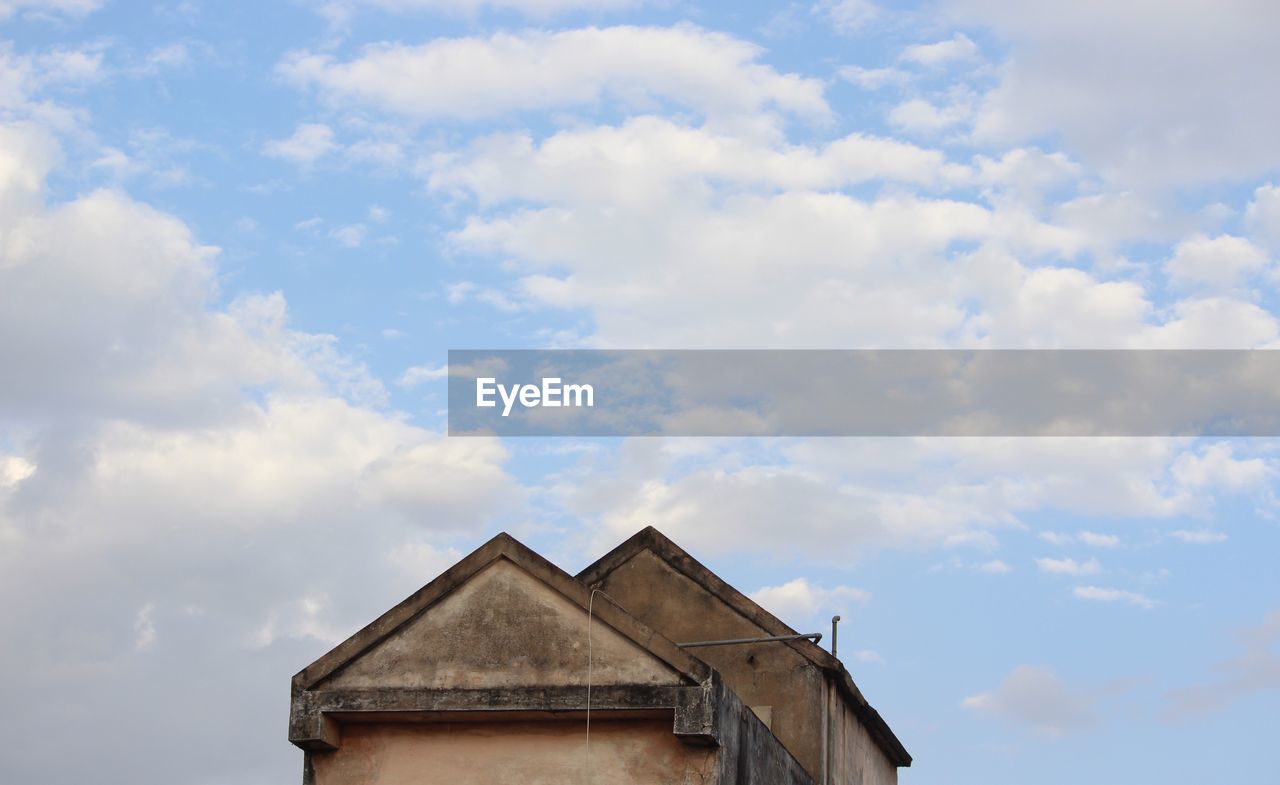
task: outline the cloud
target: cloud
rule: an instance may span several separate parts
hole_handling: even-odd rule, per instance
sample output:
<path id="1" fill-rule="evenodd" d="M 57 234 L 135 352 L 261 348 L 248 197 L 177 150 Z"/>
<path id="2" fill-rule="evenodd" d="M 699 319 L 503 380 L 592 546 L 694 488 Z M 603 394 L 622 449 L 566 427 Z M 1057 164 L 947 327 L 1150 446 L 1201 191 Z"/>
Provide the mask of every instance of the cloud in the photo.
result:
<path id="1" fill-rule="evenodd" d="M 1212 238 L 1199 234 L 1180 242 L 1174 250 L 1174 254 L 1165 264 L 1165 271 L 1172 285 L 1185 288 L 1199 288 L 1210 291 L 1226 291 L 1241 285 L 1247 278 L 1265 269 L 1269 262 L 1265 252 L 1245 239 L 1228 235 L 1221 235 Z"/>
<path id="2" fill-rule="evenodd" d="M 1052 544 L 1061 546 L 1077 542 L 1090 547 L 1111 549 L 1119 546 L 1121 541 L 1118 536 L 1085 531 L 1073 534 L 1047 531 L 1038 535 L 1041 539 Z"/>
<path id="3" fill-rule="evenodd" d="M 1089 728 L 1096 723 L 1094 701 L 1081 690 L 1070 687 L 1057 676 L 1052 669 L 1042 666 L 1020 665 L 1012 670 L 996 689 L 965 697 L 961 705 L 966 708 L 990 714 L 1051 736 L 1062 736 Z"/>
<path id="4" fill-rule="evenodd" d="M 759 113 L 775 110 L 820 120 L 830 113 L 819 81 L 778 72 L 757 62 L 762 52 L 757 46 L 730 36 L 686 25 L 668 28 L 648 27 L 586 28 L 556 32 L 496 33 L 488 38 L 438 39 L 421 46 L 385 45 L 369 48 L 357 59 L 342 63 L 325 54 L 295 52 L 279 63 L 278 72 L 297 85 L 316 88 L 328 102 L 370 106 L 404 117 L 474 120 L 516 112 L 596 104 L 606 99 L 627 106 L 653 105 L 668 101 L 715 119 L 752 123 Z M 434 74 L 432 79 L 417 78 L 422 73 Z"/>
<path id="5" fill-rule="evenodd" d="M 1082 543 L 1091 547 L 1104 548 L 1116 548 L 1120 543 L 1120 538 L 1114 535 L 1108 535 L 1085 531 L 1079 533 L 1078 538 Z"/>
<path id="6" fill-rule="evenodd" d="M 1246 207 L 1245 224 L 1251 236 L 1273 253 L 1280 254 L 1280 186 L 1268 183 L 1256 188 L 1252 199 Z"/>
<path id="7" fill-rule="evenodd" d="M 879 16 L 879 8 L 870 0 L 820 0 L 813 8 L 813 12 L 826 19 L 838 33 L 851 34 L 861 29 Z"/>
<path id="8" fill-rule="evenodd" d="M 805 578 L 798 578 L 781 585 L 759 588 L 749 596 L 767 610 L 785 619 L 802 620 L 813 620 L 821 613 L 840 610 L 849 603 L 865 604 L 871 600 L 870 592 L 857 588 L 846 586 L 823 587 L 811 584 Z"/>
<path id="9" fill-rule="evenodd" d="M 1270 98 L 1274 88 L 1268 75 L 1280 68 L 1280 52 L 1271 44 L 1280 33 L 1280 19 L 1267 4 L 1248 0 L 1231 0 L 1225 3 L 1184 3 L 1166 13 L 1153 14 L 1148 4 L 1095 2 L 1065 4 L 1041 0 L 1013 5 L 995 0 L 949 0 L 941 12 L 960 24 L 987 26 L 1011 51 L 1001 68 L 998 85 L 986 95 L 973 125 L 976 138 L 989 142 L 1015 142 L 1048 133 L 1062 134 L 1069 151 L 1086 159 L 1114 181 L 1145 185 L 1187 184 L 1249 177 L 1280 164 L 1280 155 L 1267 130 L 1280 124 L 1280 106 Z"/>
<path id="10" fill-rule="evenodd" d="M 1226 541 L 1228 537 L 1227 533 L 1207 530 L 1177 530 L 1171 532 L 1171 536 L 1185 543 L 1194 544 L 1214 544 Z"/>
<path id="11" fill-rule="evenodd" d="M 310 166 L 321 158 L 331 154 L 340 149 L 333 139 L 333 130 L 326 125 L 312 123 L 299 125 L 291 137 L 281 140 L 268 141 L 263 147 L 263 153 L 269 157 L 284 159 L 301 166 Z"/>
<path id="12" fill-rule="evenodd" d="M 139 651 L 144 651 L 154 646 L 157 636 L 153 618 L 155 607 L 154 603 L 149 602 L 140 609 L 135 617 L 133 626 L 136 634 L 134 648 Z"/>
<path id="13" fill-rule="evenodd" d="M 1239 491 L 1255 488 L 1265 487 L 1274 472 L 1266 459 L 1258 457 L 1240 458 L 1235 457 L 1236 447 L 1229 442 L 1220 442 L 1205 446 L 1199 453 L 1188 453 L 1180 456 L 1172 468 L 1173 475 L 1180 483 L 1192 487 L 1216 486 L 1228 491 Z"/>
<path id="14" fill-rule="evenodd" d="M 104 0 L 0 0 L 0 20 L 17 13 L 38 17 L 50 17 L 61 16 L 77 17 L 86 15 L 98 9 L 104 4 Z"/>
<path id="15" fill-rule="evenodd" d="M 977 565 L 976 569 L 981 572 L 993 574 L 1005 574 L 1013 571 L 1013 568 L 1003 561 L 998 559 L 985 562 Z"/>
<path id="16" fill-rule="evenodd" d="M 972 108 L 966 102 L 960 101 L 941 106 L 919 98 L 913 98 L 897 105 L 889 112 L 888 119 L 894 127 L 911 134 L 934 134 L 959 125 L 967 120 L 972 115 Z"/>
<path id="17" fill-rule="evenodd" d="M 366 7 L 388 12 L 399 13 L 426 11 L 438 12 L 462 16 L 473 17 L 484 11 L 514 11 L 533 18 L 544 19 L 572 11 L 584 11 L 599 12 L 616 11 L 643 5 L 646 0 L 335 0 L 325 4 L 324 12 L 331 17 L 336 14 L 347 15 L 359 8 Z"/>
<path id="18" fill-rule="evenodd" d="M 368 228 L 363 224 L 357 223 L 334 228 L 329 233 L 329 237 L 345 248 L 350 249 L 358 248 L 363 244 Z"/>
<path id="19" fill-rule="evenodd" d="M 118 192 L 102 190 L 51 202 L 45 185 L 60 152 L 51 137 L 30 125 L 0 124 L 0 357 L 7 382 L 0 387 L 0 594 L 30 599 L 0 606 L 0 638 L 22 645 L 5 647 L 0 657 L 0 691 L 33 709 L 22 718 L 0 718 L 0 732 L 14 744 L 4 769 L 13 780 L 79 780 L 105 770 L 126 770 L 142 758 L 157 779 L 181 779 L 192 764 L 213 781 L 274 781 L 279 758 L 250 754 L 232 763 L 191 749 L 209 727 L 222 728 L 227 742 L 252 751 L 274 732 L 278 680 L 420 584 L 421 575 L 396 565 L 428 562 L 415 548 L 434 547 L 447 554 L 451 536 L 475 533 L 521 498 L 521 489 L 504 468 L 510 456 L 497 439 L 446 439 L 385 408 L 382 385 L 339 349 L 335 338 L 291 329 L 283 295 L 246 293 L 233 297 L 218 293 L 218 250 L 200 243 L 185 223 Z M 202 706 L 199 720 L 161 710 L 179 692 Z M 85 739 L 80 756 L 62 756 L 54 728 Z M 106 727 L 84 706 L 127 706 Z M 216 675 L 190 683 L 192 670 Z"/>
<path id="20" fill-rule="evenodd" d="M 516 200 L 575 205 L 598 201 L 633 208 L 658 205 L 684 190 L 695 194 L 711 185 L 741 189 L 830 189 L 879 179 L 924 184 L 967 180 L 971 175 L 965 167 L 948 162 L 942 152 L 884 138 L 852 133 L 818 148 L 769 144 L 703 128 L 691 128 L 660 118 L 645 116 L 628 120 L 623 126 L 558 132 L 537 145 L 527 133 L 494 135 L 477 139 L 466 151 L 435 155 L 420 166 L 433 190 L 470 195 L 486 206 Z"/>
<path id="21" fill-rule="evenodd" d="M 1053 559 L 1049 558 L 1039 558 L 1035 560 L 1040 570 L 1045 573 L 1077 576 L 1098 574 L 1102 571 L 1099 562 L 1095 559 L 1090 559 L 1085 562 L 1078 562 L 1070 558 Z"/>
<path id="22" fill-rule="evenodd" d="M 1184 455 L 1203 451 L 1195 441 L 1178 439 L 1065 439 L 840 439 L 767 441 L 727 439 L 686 452 L 690 439 L 627 439 L 606 465 L 594 457 L 577 471 L 555 477 L 554 492 L 568 511 L 582 520 L 594 547 L 602 550 L 645 525 L 654 525 L 689 547 L 715 553 L 747 548 L 778 554 L 855 561 L 885 549 L 991 549 L 1004 532 L 1025 528 L 1024 515 L 1051 510 L 1073 515 L 1159 521 L 1211 509 L 1221 486 L 1185 486 L 1171 480 L 1170 468 Z M 1045 567 L 1070 575 L 1102 573 L 1098 559 L 1046 559 Z M 1106 548 L 1114 535 L 1044 533 L 1055 544 Z M 993 559 L 957 555 L 958 565 L 972 570 Z M 786 518 L 793 524 L 779 528 L 775 521 Z"/>
<path id="23" fill-rule="evenodd" d="M 1078 586 L 1073 591 L 1073 595 L 1078 598 L 1093 601 L 1112 603 L 1123 602 L 1145 609 L 1154 608 L 1155 602 L 1143 594 L 1131 591 L 1091 586 Z"/>
<path id="24" fill-rule="evenodd" d="M 440 366 L 414 366 L 405 370 L 396 382 L 400 387 L 415 387 L 429 381 L 447 378 L 449 374 L 448 365 Z"/>
<path id="25" fill-rule="evenodd" d="M 975 58 L 979 51 L 977 45 L 963 33 L 956 33 L 951 39 L 930 44 L 920 44 L 907 47 L 900 56 L 901 60 L 924 66 L 932 67 L 955 61 L 969 60 Z"/>
<path id="26" fill-rule="evenodd" d="M 1237 655 L 1213 666 L 1219 677 L 1210 682 L 1176 689 L 1166 693 L 1165 718 L 1172 720 L 1182 720 L 1222 710 L 1239 698 L 1265 691 L 1280 690 L 1280 653 L 1276 650 L 1280 639 L 1280 610 L 1269 612 L 1258 625 L 1240 630 L 1236 635 L 1240 647 Z"/>

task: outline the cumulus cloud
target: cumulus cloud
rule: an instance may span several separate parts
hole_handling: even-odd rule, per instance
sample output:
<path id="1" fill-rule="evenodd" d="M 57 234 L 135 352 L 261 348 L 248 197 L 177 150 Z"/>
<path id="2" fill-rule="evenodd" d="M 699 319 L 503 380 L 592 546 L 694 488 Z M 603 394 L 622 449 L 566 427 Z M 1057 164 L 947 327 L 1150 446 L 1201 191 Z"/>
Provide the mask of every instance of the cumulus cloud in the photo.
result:
<path id="1" fill-rule="evenodd" d="M 643 116 L 628 120 L 622 126 L 560 131 L 537 144 L 527 132 L 480 137 L 466 151 L 436 154 L 420 165 L 431 189 L 471 196 L 486 206 L 514 200 L 577 205 L 598 201 L 631 208 L 659 205 L 684 189 L 704 193 L 708 186 L 777 189 L 831 189 L 877 180 L 925 184 L 969 181 L 973 175 L 966 167 L 948 161 L 941 152 L 881 137 L 853 133 L 817 148 L 776 144 L 679 124 L 663 118 Z"/>
<path id="2" fill-rule="evenodd" d="M 1190 544 L 1214 544 L 1223 542 L 1228 539 L 1228 535 L 1223 532 L 1208 530 L 1176 530 L 1171 532 L 1171 536 L 1182 542 Z"/>
<path id="3" fill-rule="evenodd" d="M 975 58 L 979 51 L 977 45 L 963 33 L 957 33 L 948 40 L 927 44 L 919 44 L 906 47 L 900 56 L 901 60 L 925 66 L 936 66 L 955 61 L 961 61 Z"/>
<path id="4" fill-rule="evenodd" d="M 293 134 L 286 139 L 269 141 L 263 147 L 264 154 L 270 157 L 283 159 L 304 166 L 313 164 L 319 159 L 340 149 L 334 141 L 332 129 L 323 124 L 310 123 L 299 125 Z"/>
<path id="5" fill-rule="evenodd" d="M 1127 603 L 1145 609 L 1149 609 L 1155 607 L 1155 602 L 1145 595 L 1137 592 L 1093 586 L 1079 586 L 1074 588 L 1073 595 L 1080 599 L 1109 603 Z"/>
<path id="6" fill-rule="evenodd" d="M 1023 528 L 1022 515 L 1052 509 L 1076 515 L 1145 519 L 1156 522 L 1206 509 L 1221 486 L 1184 486 L 1170 481 L 1170 469 L 1183 455 L 1203 449 L 1193 441 L 1176 439 L 936 439 L 843 439 L 768 441 L 726 440 L 685 453 L 686 440 L 662 439 L 628 440 L 603 473 L 598 458 L 588 461 L 591 471 L 557 478 L 556 493 L 593 533 L 594 548 L 605 549 L 642 526 L 653 524 L 689 547 L 713 553 L 747 546 L 774 553 L 855 561 L 886 548 L 983 550 L 994 546 L 1002 533 Z M 1046 559 L 1045 567 L 1066 575 L 1100 573 L 1103 565 L 1095 559 Z M 1114 535 L 1045 533 L 1055 544 L 1106 547 Z M 993 559 L 962 559 L 971 570 Z"/>
<path id="7" fill-rule="evenodd" d="M 604 99 L 631 106 L 669 102 L 725 122 L 751 120 L 760 113 L 774 110 L 819 119 L 829 113 L 820 81 L 782 73 L 757 62 L 763 51 L 754 45 L 728 35 L 685 25 L 668 28 L 646 27 L 587 28 L 555 32 L 496 33 L 488 38 L 439 39 L 420 46 L 384 45 L 370 48 L 356 59 L 340 63 L 327 54 L 295 52 L 279 63 L 278 72 L 296 84 L 315 88 L 327 101 L 370 106 L 406 117 L 474 120 L 512 112 L 596 104 Z M 431 80 L 417 77 L 423 72 L 435 75 Z"/>
<path id="8" fill-rule="evenodd" d="M 32 712 L 0 719 L 0 731 L 15 745 L 5 770 L 15 780 L 49 779 L 49 760 L 59 760 L 55 777 L 80 780 L 95 770 L 131 771 L 142 758 L 155 777 L 174 779 L 194 763 L 211 779 L 273 781 L 280 759 L 256 757 L 232 763 L 191 750 L 211 725 L 246 750 L 274 734 L 279 679 L 428 578 L 423 546 L 450 553 L 444 539 L 477 530 L 521 495 L 505 468 L 507 449 L 492 439 L 448 440 L 384 408 L 382 385 L 340 350 L 334 337 L 291 330 L 283 295 L 245 294 L 218 305 L 217 249 L 201 244 L 184 222 L 109 189 L 51 202 L 44 187 L 59 146 L 32 125 L 0 127 L 0 359 L 7 381 L 0 389 L 0 594 L 31 599 L 0 606 L 0 638 L 24 643 L 0 654 L 0 688 Z M 198 720 L 162 710 L 180 692 L 201 705 Z M 50 726 L 83 738 L 82 755 L 67 758 Z M 103 727 L 83 706 L 132 706 Z M 192 670 L 220 675 L 191 683 Z"/>
<path id="9" fill-rule="evenodd" d="M 1056 675 L 1052 669 L 1043 666 L 1021 665 L 1012 670 L 996 688 L 963 698 L 962 707 L 989 714 L 1052 736 L 1062 736 L 1089 728 L 1096 723 L 1094 700 L 1083 691 L 1068 685 Z"/>
<path id="10" fill-rule="evenodd" d="M 1236 457 L 1236 447 L 1228 441 L 1208 445 L 1198 452 L 1189 452 L 1179 457 L 1172 468 L 1173 475 L 1182 484 L 1193 487 L 1217 486 L 1225 490 L 1240 491 L 1264 486 L 1275 471 L 1264 457 Z"/>
<path id="11" fill-rule="evenodd" d="M 870 0 L 821 0 L 812 7 L 813 12 L 824 18 L 837 32 L 851 34 L 861 29 L 879 16 L 879 8 Z"/>
<path id="12" fill-rule="evenodd" d="M 1116 548 L 1120 543 L 1120 538 L 1114 535 L 1108 535 L 1085 531 L 1078 535 L 1081 542 L 1088 546 L 1102 548 Z"/>
<path id="13" fill-rule="evenodd" d="M 1247 278 L 1265 269 L 1269 261 L 1266 253 L 1244 238 L 1222 235 L 1213 238 L 1200 234 L 1182 241 L 1175 247 L 1173 255 L 1165 264 L 1165 271 L 1174 286 L 1189 288 L 1202 288 L 1212 291 L 1225 291 L 1241 285 Z"/>
<path id="14" fill-rule="evenodd" d="M 1274 254 L 1280 254 L 1280 187 L 1270 183 L 1257 187 L 1246 209 L 1245 222 L 1251 236 L 1266 247 Z"/>
<path id="15" fill-rule="evenodd" d="M 64 16 L 77 17 L 86 15 L 98 9 L 104 4 L 104 0 L 0 0 L 0 20 L 17 13 L 35 16 Z"/>
<path id="16" fill-rule="evenodd" d="M 1037 558 L 1035 562 L 1041 571 L 1046 573 L 1078 576 L 1099 574 L 1102 570 L 1099 562 L 1095 558 L 1084 562 L 1079 562 L 1070 558 L 1055 559 L 1051 558 Z"/>
<path id="17" fill-rule="evenodd" d="M 842 610 L 850 603 L 865 604 L 871 600 L 870 593 L 862 589 L 846 586 L 825 587 L 812 584 L 804 578 L 798 578 L 780 585 L 761 588 L 750 594 L 751 598 L 767 610 L 782 618 L 800 621 L 811 621 L 823 613 Z"/>
<path id="18" fill-rule="evenodd" d="M 338 15 L 344 17 L 361 8 L 371 8 L 387 12 L 400 13 L 420 11 L 430 11 L 465 16 L 474 16 L 485 10 L 513 11 L 532 17 L 542 19 L 572 11 L 616 11 L 645 4 L 645 0 L 332 0 L 323 6 L 324 13 L 331 17 Z"/>

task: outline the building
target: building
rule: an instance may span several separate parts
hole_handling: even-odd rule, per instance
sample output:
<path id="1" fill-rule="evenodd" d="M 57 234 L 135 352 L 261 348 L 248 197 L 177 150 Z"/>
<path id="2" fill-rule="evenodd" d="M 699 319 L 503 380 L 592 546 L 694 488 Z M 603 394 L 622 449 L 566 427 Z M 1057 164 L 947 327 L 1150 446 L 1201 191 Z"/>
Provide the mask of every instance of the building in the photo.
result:
<path id="1" fill-rule="evenodd" d="M 889 785 L 912 759 L 836 658 L 807 639 L 689 647 L 686 643 L 797 635 L 793 630 L 707 569 L 653 528 L 646 528 L 573 577 L 506 534 L 500 534 L 293 677 L 289 740 L 304 750 L 304 784 L 309 785 L 499 785 L 620 785 L 625 783 L 727 785 Z"/>

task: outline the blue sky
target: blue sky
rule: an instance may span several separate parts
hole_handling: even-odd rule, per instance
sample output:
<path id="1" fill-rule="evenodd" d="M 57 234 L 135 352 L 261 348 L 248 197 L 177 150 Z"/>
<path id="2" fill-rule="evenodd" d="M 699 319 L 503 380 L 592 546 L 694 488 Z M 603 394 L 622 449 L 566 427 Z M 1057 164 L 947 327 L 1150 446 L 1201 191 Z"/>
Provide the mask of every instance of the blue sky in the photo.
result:
<path id="1" fill-rule="evenodd" d="M 0 779 L 12 783 L 80 782 L 89 777 L 203 785 L 295 781 L 301 757 L 284 739 L 288 676 L 495 532 L 505 529 L 573 572 L 650 523 L 796 627 L 821 629 L 842 613 L 841 657 L 916 758 L 904 784 L 1268 781 L 1280 778 L 1280 756 L 1268 734 L 1280 709 L 1280 601 L 1276 444 L 1264 439 L 450 439 L 444 436 L 444 359 L 449 348 L 1277 348 L 1280 239 L 1280 103 L 1275 98 L 1280 16 L 1266 2 L 1080 2 L 953 0 L 901 5 L 852 0 L 750 6 L 618 0 L 350 0 L 250 4 L 0 0 L 0 670 L 4 712 Z"/>

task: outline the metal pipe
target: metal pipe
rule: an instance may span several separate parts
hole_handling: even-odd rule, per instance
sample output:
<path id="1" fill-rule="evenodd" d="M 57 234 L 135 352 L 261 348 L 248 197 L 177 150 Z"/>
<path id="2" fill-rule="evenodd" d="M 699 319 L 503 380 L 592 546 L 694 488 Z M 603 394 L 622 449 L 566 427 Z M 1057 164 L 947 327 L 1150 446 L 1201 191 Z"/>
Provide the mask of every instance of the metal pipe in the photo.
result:
<path id="1" fill-rule="evenodd" d="M 681 643 L 676 644 L 679 648 L 702 647 L 769 642 L 782 642 L 803 639 L 811 639 L 815 644 L 823 638 L 822 633 L 807 633 L 782 636 L 774 636 L 755 638 L 730 639 Z"/>
<path id="2" fill-rule="evenodd" d="M 831 648 L 830 650 L 833 657 L 837 656 L 837 626 L 841 619 L 841 615 L 834 615 L 831 620 Z"/>

